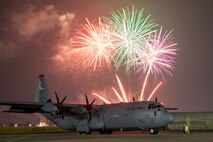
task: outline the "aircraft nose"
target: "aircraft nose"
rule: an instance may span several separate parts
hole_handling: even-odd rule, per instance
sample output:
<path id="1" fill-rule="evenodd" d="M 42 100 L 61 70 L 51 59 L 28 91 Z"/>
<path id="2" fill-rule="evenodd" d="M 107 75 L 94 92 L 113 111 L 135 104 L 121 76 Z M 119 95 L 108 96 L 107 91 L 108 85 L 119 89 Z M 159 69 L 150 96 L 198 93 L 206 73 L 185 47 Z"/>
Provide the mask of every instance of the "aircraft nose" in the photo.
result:
<path id="1" fill-rule="evenodd" d="M 168 123 L 172 123 L 174 120 L 174 118 L 172 114 L 168 114 L 168 118 L 167 119 Z"/>
<path id="2" fill-rule="evenodd" d="M 173 122 L 174 120 L 174 118 L 172 114 L 166 113 L 163 118 L 163 121 L 167 124 L 169 124 Z"/>

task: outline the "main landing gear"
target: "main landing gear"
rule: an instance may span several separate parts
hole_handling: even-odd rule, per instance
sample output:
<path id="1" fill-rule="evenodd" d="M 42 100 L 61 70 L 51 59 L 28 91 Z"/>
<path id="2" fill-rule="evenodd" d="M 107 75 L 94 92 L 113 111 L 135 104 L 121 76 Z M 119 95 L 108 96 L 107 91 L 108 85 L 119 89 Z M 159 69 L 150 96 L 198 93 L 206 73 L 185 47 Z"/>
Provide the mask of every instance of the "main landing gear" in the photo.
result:
<path id="1" fill-rule="evenodd" d="M 91 133 L 91 131 L 87 131 L 89 132 L 79 132 L 79 135 L 90 135 Z"/>
<path id="2" fill-rule="evenodd" d="M 159 130 L 158 132 L 158 129 L 154 128 L 150 128 L 152 129 L 149 129 L 150 134 L 158 134 Z"/>
<path id="3" fill-rule="evenodd" d="M 100 130 L 99 133 L 102 134 L 112 134 L 112 130 Z"/>

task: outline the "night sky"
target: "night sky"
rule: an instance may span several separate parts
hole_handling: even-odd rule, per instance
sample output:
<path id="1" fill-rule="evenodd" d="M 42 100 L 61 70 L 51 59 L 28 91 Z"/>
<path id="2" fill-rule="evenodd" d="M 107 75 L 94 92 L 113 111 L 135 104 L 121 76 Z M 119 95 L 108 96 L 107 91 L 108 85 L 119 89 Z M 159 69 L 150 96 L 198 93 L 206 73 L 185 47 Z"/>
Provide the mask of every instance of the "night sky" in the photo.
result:
<path id="1" fill-rule="evenodd" d="M 213 74 L 213 55 L 212 39 L 213 27 L 213 0 L 119 0 L 92 0 L 88 1 L 82 0 L 38 0 L 34 1 L 30 0 L 8 0 L 6 1 L 0 1 L 0 101 L 33 101 L 35 93 L 35 88 L 38 75 L 45 74 L 53 101 L 55 101 L 54 93 L 56 90 L 61 98 L 67 95 L 66 103 L 84 103 L 84 94 L 87 93 L 92 101 L 93 97 L 89 95 L 93 90 L 106 92 L 107 88 L 117 85 L 114 71 L 107 69 L 98 69 L 94 72 L 91 68 L 82 68 L 82 63 L 77 60 L 72 55 L 65 55 L 72 47 L 72 38 L 77 28 L 84 23 L 86 17 L 91 20 L 103 16 L 110 16 L 110 12 L 128 7 L 131 8 L 133 4 L 139 10 L 144 9 L 145 14 L 151 14 L 151 19 L 168 30 L 174 30 L 173 33 L 178 50 L 176 58 L 175 68 L 172 72 L 173 76 L 166 76 L 166 83 L 161 87 L 157 93 L 158 100 L 168 107 L 177 107 L 181 111 L 213 111 Z M 121 69 L 118 73 L 124 85 L 131 92 L 137 93 L 141 91 L 142 81 L 138 79 L 137 74 L 131 73 L 127 76 Z M 23 121 L 32 117 L 36 119 L 36 114 L 30 115 L 22 115 L 1 113 L 0 122 L 9 122 L 18 120 Z M 149 79 L 148 90 L 153 87 L 153 81 Z M 100 102 L 97 98 L 97 103 Z"/>

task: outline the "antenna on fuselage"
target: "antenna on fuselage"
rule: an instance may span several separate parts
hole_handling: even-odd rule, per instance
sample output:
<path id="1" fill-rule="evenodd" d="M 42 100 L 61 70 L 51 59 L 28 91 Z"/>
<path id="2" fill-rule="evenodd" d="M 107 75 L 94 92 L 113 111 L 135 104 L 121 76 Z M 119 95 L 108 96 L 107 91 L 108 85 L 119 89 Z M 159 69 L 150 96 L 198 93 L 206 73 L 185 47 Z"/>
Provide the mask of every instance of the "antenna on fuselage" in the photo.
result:
<path id="1" fill-rule="evenodd" d="M 135 98 L 133 97 L 132 96 L 133 102 L 135 102 Z"/>

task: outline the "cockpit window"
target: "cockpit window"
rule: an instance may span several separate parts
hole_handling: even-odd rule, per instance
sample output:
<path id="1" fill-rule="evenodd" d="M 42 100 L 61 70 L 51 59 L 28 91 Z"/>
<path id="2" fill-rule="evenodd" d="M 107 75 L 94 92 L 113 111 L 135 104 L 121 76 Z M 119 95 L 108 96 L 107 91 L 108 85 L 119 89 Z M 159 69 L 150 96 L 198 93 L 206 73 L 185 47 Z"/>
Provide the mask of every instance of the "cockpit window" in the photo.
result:
<path id="1" fill-rule="evenodd" d="M 154 104 L 149 104 L 148 109 L 156 109 L 156 105 Z"/>
<path id="2" fill-rule="evenodd" d="M 155 109 L 158 108 L 156 109 L 164 108 L 163 105 L 157 104 L 158 105 L 154 104 L 149 104 L 148 107 L 148 109 Z"/>

